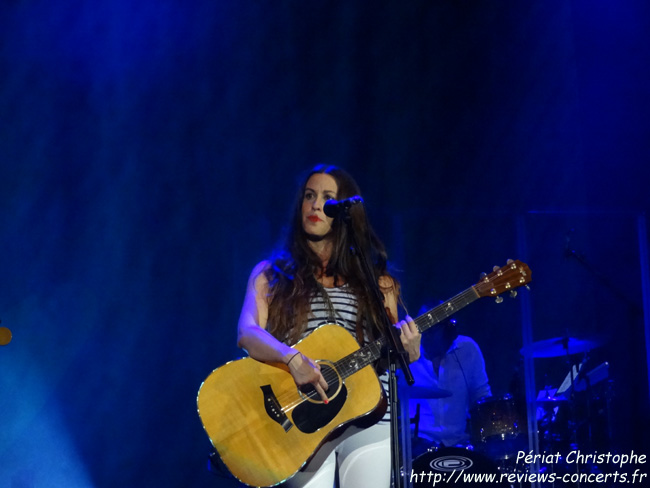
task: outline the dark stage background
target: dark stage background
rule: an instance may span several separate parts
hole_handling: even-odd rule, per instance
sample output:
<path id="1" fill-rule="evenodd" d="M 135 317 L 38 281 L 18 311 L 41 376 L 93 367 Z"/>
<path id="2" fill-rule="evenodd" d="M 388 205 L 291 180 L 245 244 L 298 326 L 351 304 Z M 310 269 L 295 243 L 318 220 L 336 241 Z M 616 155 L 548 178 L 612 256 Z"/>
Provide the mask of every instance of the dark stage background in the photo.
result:
<path id="1" fill-rule="evenodd" d="M 204 469 L 210 445 L 197 416 L 195 398 L 200 384 L 212 369 L 242 354 L 235 346 L 236 323 L 248 273 L 279 241 L 300 172 L 323 160 L 340 164 L 358 178 L 372 220 L 386 241 L 412 314 L 426 301 L 446 299 L 474 283 L 480 274 L 512 257 L 527 262 L 534 272 L 531 293 L 499 305 L 485 298 L 457 315 L 461 332 L 473 336 L 483 348 L 494 393 L 508 393 L 523 343 L 522 326 L 531 323 L 533 342 L 567 334 L 582 339 L 601 338 L 588 367 L 608 361 L 614 386 L 615 449 L 647 451 L 648 391 L 639 232 L 647 232 L 650 137 L 650 7 L 645 0 L 610 0 L 349 2 L 121 0 L 69 1 L 5 0 L 0 7 L 0 319 L 13 333 L 13 341 L 0 349 L 0 487 L 227 486 Z M 563 358 L 534 359 L 537 388 L 558 385 L 569 369 Z"/>

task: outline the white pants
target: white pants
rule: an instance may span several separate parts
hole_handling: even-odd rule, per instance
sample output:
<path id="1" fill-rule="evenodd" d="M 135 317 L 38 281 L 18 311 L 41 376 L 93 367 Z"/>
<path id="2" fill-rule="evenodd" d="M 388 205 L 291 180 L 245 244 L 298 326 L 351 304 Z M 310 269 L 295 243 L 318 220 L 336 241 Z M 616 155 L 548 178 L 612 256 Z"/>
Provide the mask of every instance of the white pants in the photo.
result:
<path id="1" fill-rule="evenodd" d="M 308 464 L 287 483 L 288 488 L 333 488 L 338 464 L 339 488 L 389 488 L 391 479 L 390 423 L 380 423 L 364 429 L 360 429 L 351 425 L 340 438 L 325 444 Z"/>

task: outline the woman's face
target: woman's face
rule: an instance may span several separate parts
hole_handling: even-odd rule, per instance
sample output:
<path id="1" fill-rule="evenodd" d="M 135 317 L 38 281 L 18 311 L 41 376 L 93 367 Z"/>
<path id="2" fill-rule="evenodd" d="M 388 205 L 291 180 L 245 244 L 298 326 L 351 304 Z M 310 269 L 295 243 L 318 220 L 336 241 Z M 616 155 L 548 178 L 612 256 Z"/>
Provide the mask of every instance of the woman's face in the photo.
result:
<path id="1" fill-rule="evenodd" d="M 328 174 L 322 173 L 315 173 L 309 179 L 306 184 L 302 202 L 302 225 L 305 232 L 314 238 L 321 239 L 325 237 L 331 232 L 333 219 L 325 215 L 323 211 L 324 203 L 329 200 L 337 198 L 338 186 L 334 178 Z"/>

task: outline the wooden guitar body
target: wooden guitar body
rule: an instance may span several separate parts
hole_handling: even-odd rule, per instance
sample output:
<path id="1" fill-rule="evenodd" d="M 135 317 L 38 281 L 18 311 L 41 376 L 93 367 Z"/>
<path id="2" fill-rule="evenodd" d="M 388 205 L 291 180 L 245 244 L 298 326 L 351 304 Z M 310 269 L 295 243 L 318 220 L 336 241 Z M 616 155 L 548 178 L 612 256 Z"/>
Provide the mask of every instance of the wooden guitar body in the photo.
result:
<path id="1" fill-rule="evenodd" d="M 328 392 L 329 402 L 326 406 L 318 399 L 299 392 L 285 364 L 269 364 L 246 358 L 230 362 L 213 371 L 201 386 L 198 395 L 198 409 L 200 418 L 211 441 L 224 463 L 236 478 L 250 486 L 270 486 L 280 483 L 295 474 L 313 455 L 321 445 L 337 428 L 372 412 L 383 404 L 383 389 L 371 364 L 346 377 L 344 372 L 338 371 L 334 363 L 358 350 L 359 346 L 353 336 L 341 326 L 329 324 L 317 329 L 294 347 L 310 358 L 320 358 L 319 365 L 330 386 Z"/>

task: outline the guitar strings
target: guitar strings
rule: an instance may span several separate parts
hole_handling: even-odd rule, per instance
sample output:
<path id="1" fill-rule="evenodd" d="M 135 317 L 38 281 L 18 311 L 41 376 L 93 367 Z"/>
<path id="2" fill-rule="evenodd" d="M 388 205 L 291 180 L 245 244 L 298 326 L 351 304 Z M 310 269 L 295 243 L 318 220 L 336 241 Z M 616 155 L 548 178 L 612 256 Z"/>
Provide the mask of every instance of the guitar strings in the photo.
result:
<path id="1" fill-rule="evenodd" d="M 420 332 L 424 332 L 430 327 L 435 325 L 452 315 L 455 311 L 467 305 L 480 297 L 474 286 L 471 287 L 418 317 L 414 321 Z M 298 388 L 284 393 L 277 398 L 281 406 L 286 401 L 290 401 L 286 405 L 281 407 L 284 412 L 288 412 L 297 406 L 311 399 L 320 399 L 319 393 L 314 389 L 301 395 Z M 323 376 L 328 385 L 339 377 L 339 373 L 337 373 L 337 366 L 341 366 L 344 368 L 343 364 L 347 357 L 335 363 L 335 368 L 326 370 Z M 340 374 L 341 383 L 350 374 Z"/>
<path id="2" fill-rule="evenodd" d="M 278 396 L 277 399 L 281 406 L 282 411 L 286 413 L 307 401 L 315 399 L 316 400 L 320 399 L 319 393 L 314 389 L 308 392 L 302 392 L 302 396 L 300 393 L 299 387 L 297 387 Z M 337 371 L 329 370 L 322 375 L 328 384 L 332 383 L 340 376 L 335 372 Z M 341 375 L 341 381 L 343 381 L 343 375 Z"/>
<path id="3" fill-rule="evenodd" d="M 338 381 L 344 383 L 345 378 L 369 365 L 371 362 L 368 358 L 358 357 L 358 350 L 342 358 L 324 371 L 321 369 L 325 381 L 330 385 Z M 306 401 L 320 399 L 319 393 L 314 389 L 308 392 L 299 393 L 299 387 L 297 387 L 281 394 L 277 397 L 283 411 L 287 412 L 298 406 Z M 383 339 L 379 339 L 363 347 L 365 348 L 374 349 L 376 354 L 378 348 L 382 348 Z M 287 405 L 283 405 L 286 401 Z"/>
<path id="4" fill-rule="evenodd" d="M 454 313 L 458 309 L 462 308 L 473 301 L 477 298 L 472 288 L 470 288 L 461 293 L 428 311 L 415 319 L 414 320 L 420 332 L 424 332 L 430 327 L 440 322 Z"/>
<path id="5" fill-rule="evenodd" d="M 291 411 L 299 405 L 310 400 L 318 400 L 320 397 L 319 393 L 314 389 L 301 395 L 298 388 L 281 394 L 277 399 L 285 413 Z M 422 332 L 449 316 L 448 310 L 438 311 L 434 311 L 441 306 L 432 309 L 414 320 L 420 331 Z M 476 295 L 471 288 L 446 301 L 444 306 L 449 304 L 454 312 L 456 308 L 461 308 L 476 299 Z M 340 369 L 345 370 L 344 364 L 346 357 L 336 363 L 333 369 L 328 368 L 323 374 L 325 381 L 329 384 L 333 383 L 339 375 L 336 370 Z M 348 376 L 344 370 L 340 375 L 342 380 Z M 432 324 L 432 317 L 437 320 Z"/>
<path id="6" fill-rule="evenodd" d="M 280 404 L 283 411 L 288 412 L 304 402 L 311 400 L 319 400 L 320 396 L 317 390 L 313 389 L 305 393 L 300 394 L 299 386 L 280 395 L 276 398 Z M 328 367 L 325 371 L 321 370 L 324 380 L 330 385 L 334 384 L 339 380 L 342 384 L 345 378 L 349 377 L 350 367 L 345 365 L 347 359 L 357 353 L 355 352 L 334 363 L 334 367 Z M 286 402 L 289 402 L 285 405 L 282 405 Z"/>
<path id="7" fill-rule="evenodd" d="M 308 392 L 300 394 L 298 386 L 294 389 L 280 394 L 277 398 L 283 412 L 288 412 L 307 401 L 321 399 L 319 394 L 314 388 Z M 447 310 L 439 311 L 434 311 L 441 306 L 438 306 L 413 320 L 418 328 L 422 332 L 449 316 Z M 472 288 L 471 288 L 446 301 L 444 305 L 449 304 L 454 311 L 460 305 L 464 306 L 476 299 L 476 295 Z M 344 373 L 346 373 L 344 363 L 346 358 L 342 358 L 339 362 L 335 363 L 335 369 L 328 368 L 323 374 L 324 379 L 328 384 L 333 384 L 339 375 L 336 370 L 342 368 L 341 377 L 341 381 L 349 375 Z M 432 317 L 437 320 L 432 325 Z"/>

